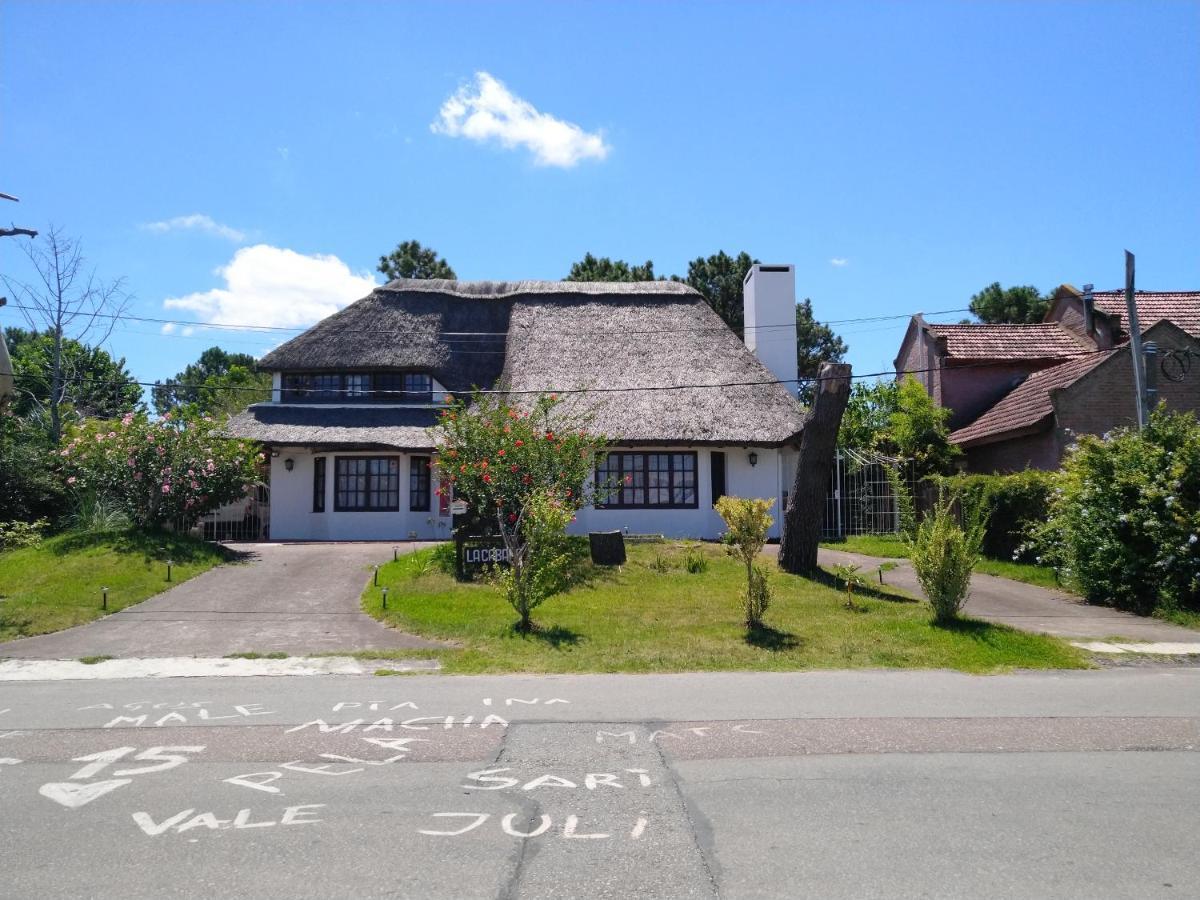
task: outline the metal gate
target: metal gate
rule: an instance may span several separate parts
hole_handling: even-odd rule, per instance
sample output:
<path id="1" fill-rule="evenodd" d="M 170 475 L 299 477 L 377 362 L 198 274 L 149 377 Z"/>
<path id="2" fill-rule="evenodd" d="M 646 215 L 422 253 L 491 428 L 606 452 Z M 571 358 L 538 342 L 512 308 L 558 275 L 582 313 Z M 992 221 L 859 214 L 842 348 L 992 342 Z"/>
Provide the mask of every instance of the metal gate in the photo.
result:
<path id="1" fill-rule="evenodd" d="M 246 496 L 205 515 L 192 529 L 192 533 L 208 541 L 264 541 L 270 538 L 270 487 L 264 484 L 253 487 Z"/>
<path id="2" fill-rule="evenodd" d="M 840 449 L 836 451 L 822 527 L 822 540 L 838 540 L 850 535 L 900 533 L 902 526 L 904 497 L 897 497 L 897 488 L 913 497 L 915 480 L 911 463 L 870 451 Z"/>

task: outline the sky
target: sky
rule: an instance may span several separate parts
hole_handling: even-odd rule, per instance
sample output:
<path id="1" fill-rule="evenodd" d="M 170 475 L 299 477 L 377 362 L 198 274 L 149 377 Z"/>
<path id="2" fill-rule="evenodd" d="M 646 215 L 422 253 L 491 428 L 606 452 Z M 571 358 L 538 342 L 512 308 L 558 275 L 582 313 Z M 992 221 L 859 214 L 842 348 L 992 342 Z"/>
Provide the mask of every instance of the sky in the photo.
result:
<path id="1" fill-rule="evenodd" d="M 442 253 L 462 279 L 558 279 L 586 252 L 654 264 L 657 273 L 685 273 L 688 260 L 723 250 L 796 266 L 797 292 L 845 338 L 856 374 L 889 370 L 908 320 L 846 321 L 962 308 L 987 283 L 1120 287 L 1124 248 L 1137 253 L 1139 289 L 1200 290 L 1200 2 L 907 3 L 67 3 L 3 0 L 0 4 L 0 190 L 21 198 L 0 208 L 0 221 L 44 229 L 53 224 L 78 240 L 100 279 L 125 278 L 133 315 L 193 324 L 124 321 L 106 344 L 141 381 L 167 380 L 210 345 L 260 355 L 294 333 L 204 328 L 211 322 L 299 329 L 370 292 L 379 256 L 412 237 Z M 19 279 L 30 275 L 15 238 L 0 240 L 0 274 Z M 0 310 L 0 325 L 23 324 L 12 306 Z"/>

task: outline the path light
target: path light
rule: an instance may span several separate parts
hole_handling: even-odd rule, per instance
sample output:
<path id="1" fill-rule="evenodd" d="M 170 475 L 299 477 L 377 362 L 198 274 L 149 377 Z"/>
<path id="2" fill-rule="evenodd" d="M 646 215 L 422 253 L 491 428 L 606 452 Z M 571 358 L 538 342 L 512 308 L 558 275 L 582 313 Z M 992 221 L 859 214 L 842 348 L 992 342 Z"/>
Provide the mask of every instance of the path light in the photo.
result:
<path id="1" fill-rule="evenodd" d="M 394 546 L 393 549 L 393 562 L 399 561 L 398 560 L 398 548 Z"/>
<path id="2" fill-rule="evenodd" d="M 108 595 L 109 587 L 102 587 L 102 609 L 107 611 L 108 607 Z"/>
<path id="3" fill-rule="evenodd" d="M 167 572 L 167 582 L 172 582 L 172 570 L 173 562 L 169 558 L 166 562 Z"/>
<path id="4" fill-rule="evenodd" d="M 382 607 L 385 611 L 387 609 L 387 605 L 388 593 L 389 589 L 385 586 L 382 591 Z"/>
<path id="5" fill-rule="evenodd" d="M 373 582 L 374 586 L 378 587 L 378 576 L 379 566 L 374 564 L 373 569 Z"/>

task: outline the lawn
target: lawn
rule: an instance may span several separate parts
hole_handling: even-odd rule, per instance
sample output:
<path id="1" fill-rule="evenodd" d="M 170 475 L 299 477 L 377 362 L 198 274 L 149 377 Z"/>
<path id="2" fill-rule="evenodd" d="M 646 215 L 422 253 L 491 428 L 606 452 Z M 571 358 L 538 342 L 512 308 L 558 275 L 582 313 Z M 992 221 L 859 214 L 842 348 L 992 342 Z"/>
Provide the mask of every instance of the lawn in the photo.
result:
<path id="1" fill-rule="evenodd" d="M 689 574 L 683 567 L 684 545 L 671 542 L 628 546 L 629 562 L 618 570 L 581 565 L 580 582 L 568 592 L 551 598 L 533 614 L 540 630 L 525 637 L 512 631 L 516 615 L 492 585 L 459 583 L 438 564 L 445 551 L 423 550 L 380 568 L 380 587 L 367 586 L 362 603 L 368 613 L 408 632 L 455 642 L 457 649 L 436 653 L 448 673 L 678 672 L 708 670 L 780 670 L 877 667 L 946 668 L 979 673 L 1018 668 L 1086 667 L 1084 655 L 1059 641 L 969 619 L 951 629 L 931 626 L 928 606 L 888 589 L 857 597 L 858 612 L 846 609 L 842 592 L 829 584 L 786 575 L 767 559 L 774 599 L 766 617 L 768 627 L 750 636 L 742 625 L 738 594 L 744 585 L 744 570 L 717 545 L 700 545 L 708 566 L 703 573 Z M 384 586 L 389 588 L 388 610 L 380 609 Z"/>
<path id="2" fill-rule="evenodd" d="M 1069 590 L 1059 584 L 1054 570 L 1048 567 L 983 557 L 973 570 L 980 573 L 1003 577 L 1056 590 Z M 895 535 L 859 535 L 847 537 L 844 541 L 822 543 L 822 547 L 878 557 L 891 558 L 908 558 L 908 551 L 902 539 Z"/>
<path id="3" fill-rule="evenodd" d="M 55 536 L 34 547 L 0 553 L 0 641 L 47 633 L 88 622 L 103 616 L 101 587 L 109 587 L 108 612 L 113 612 L 139 602 L 171 586 L 166 580 L 166 560 L 172 560 L 172 584 L 181 582 L 226 560 L 229 554 L 223 548 L 185 536 L 167 533 L 123 531 L 81 534 L 69 533 Z"/>

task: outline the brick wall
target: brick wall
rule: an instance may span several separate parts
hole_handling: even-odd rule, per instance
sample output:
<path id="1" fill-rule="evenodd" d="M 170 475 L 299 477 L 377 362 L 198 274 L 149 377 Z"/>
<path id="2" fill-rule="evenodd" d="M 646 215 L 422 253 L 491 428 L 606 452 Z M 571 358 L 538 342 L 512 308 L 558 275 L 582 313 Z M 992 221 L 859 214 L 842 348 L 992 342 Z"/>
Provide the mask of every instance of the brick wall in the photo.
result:
<path id="1" fill-rule="evenodd" d="M 1047 367 L 1055 361 L 1022 360 L 1004 364 L 992 363 L 959 367 L 952 366 L 941 370 L 941 404 L 953 410 L 949 422 L 951 431 L 971 423 L 1008 393 L 1022 380 L 1032 372 Z"/>
<path id="2" fill-rule="evenodd" d="M 1052 427 L 1047 427 L 1038 433 L 966 449 L 965 456 L 968 473 L 1006 473 L 1019 472 L 1029 468 L 1042 469 L 1057 469 L 1061 456 L 1060 446 Z"/>

